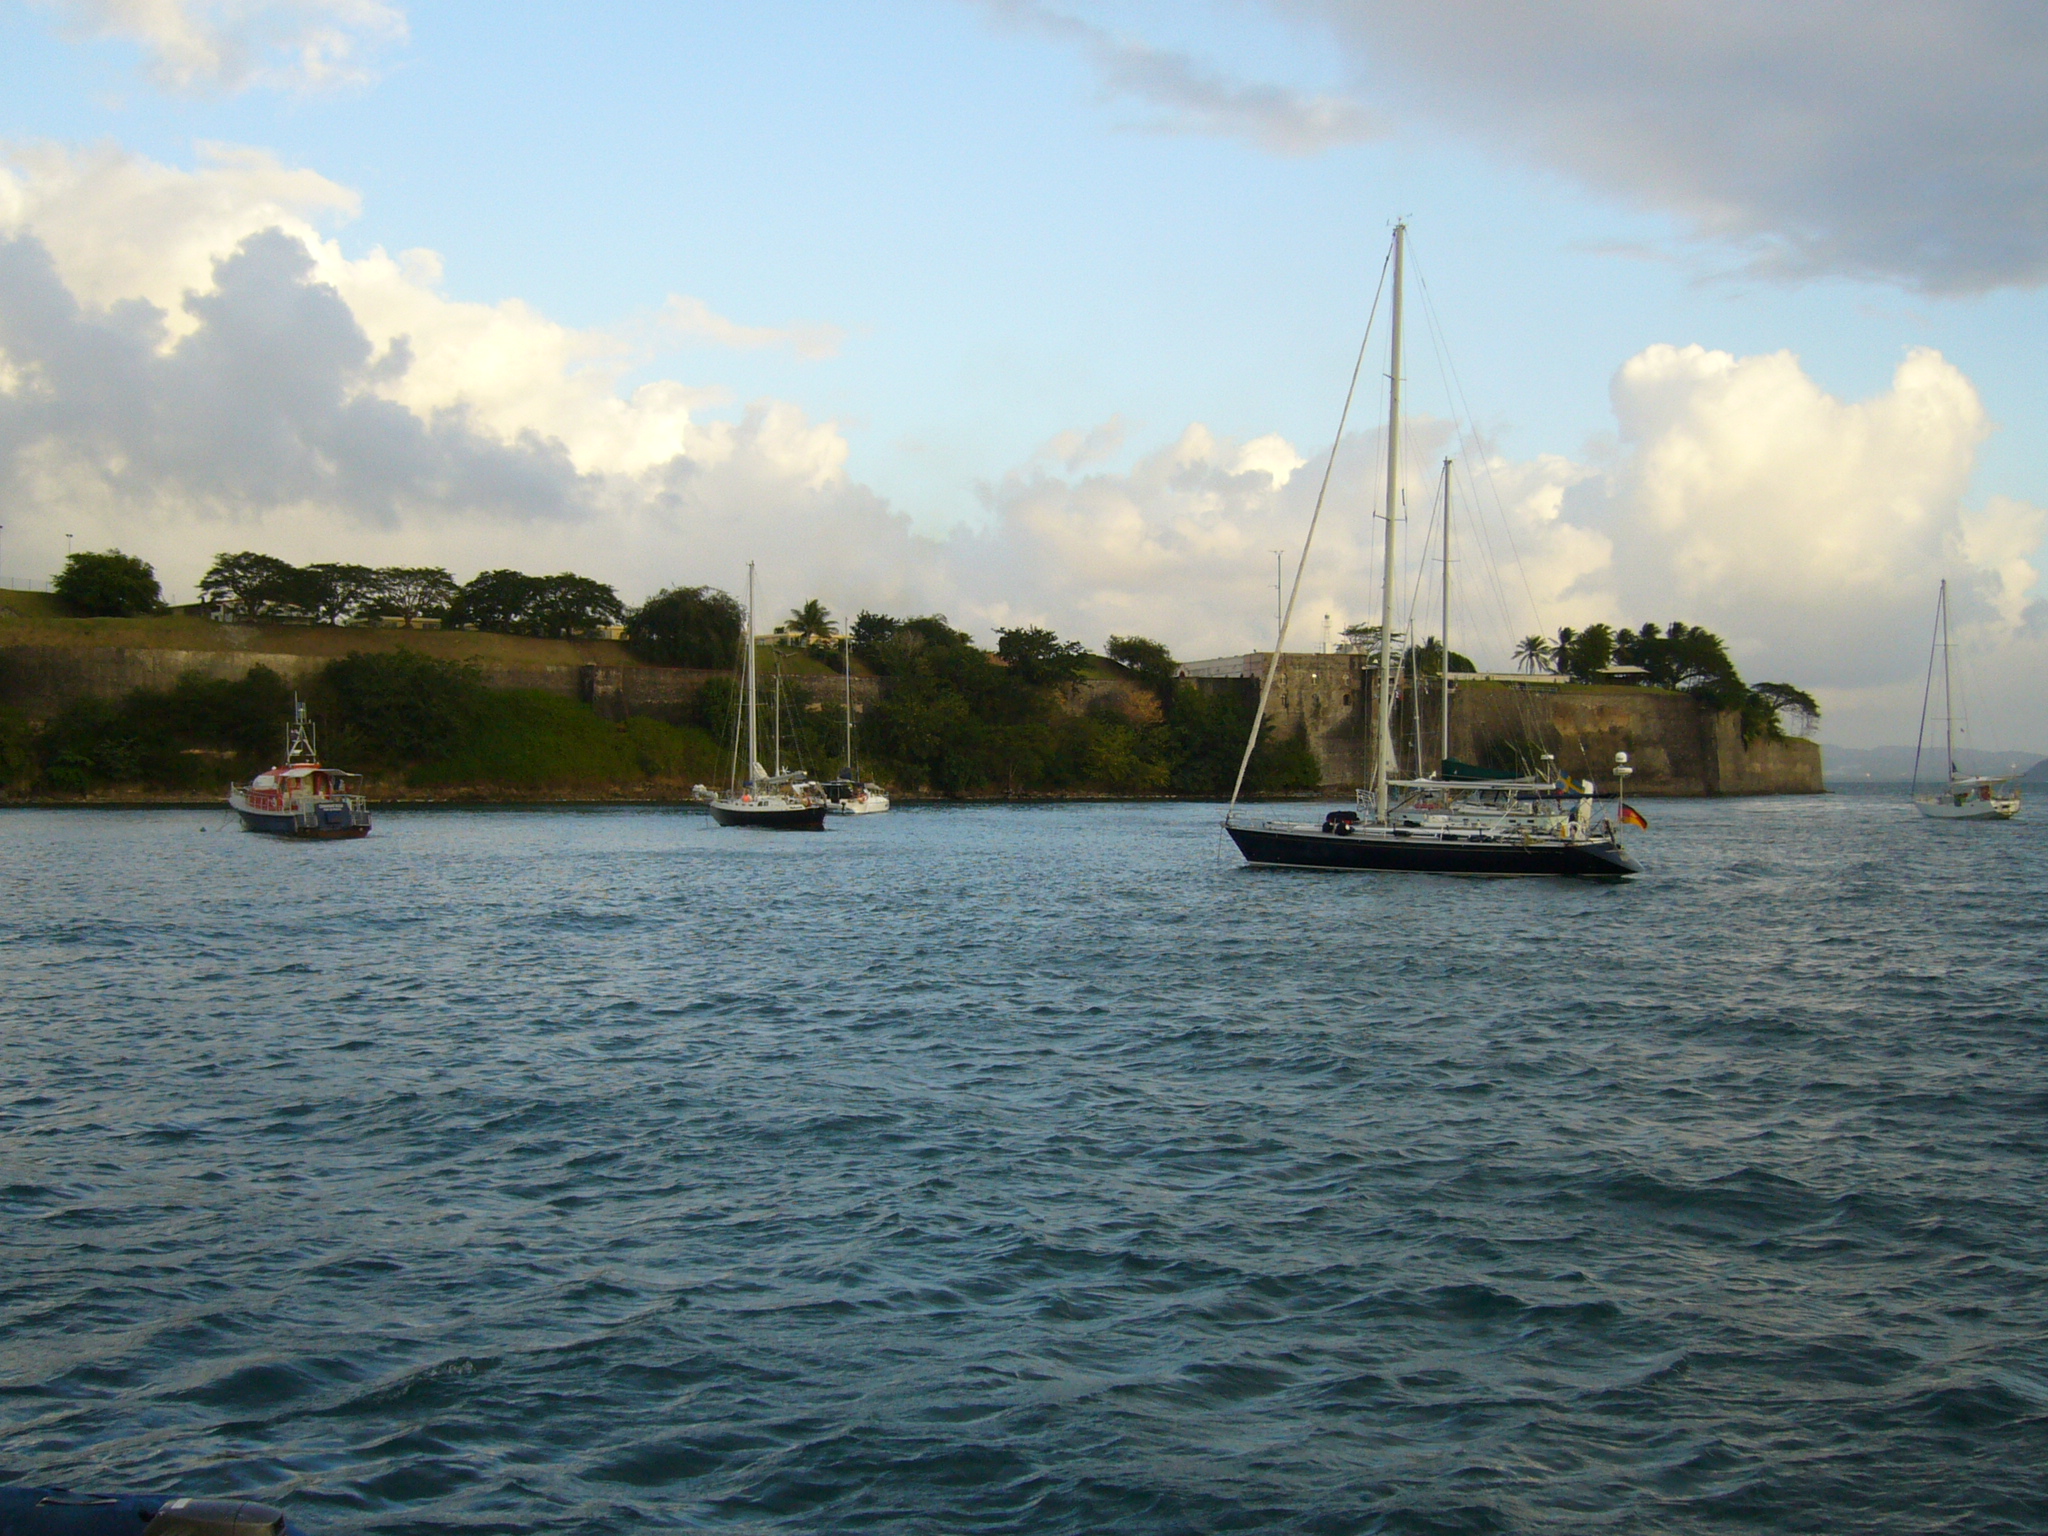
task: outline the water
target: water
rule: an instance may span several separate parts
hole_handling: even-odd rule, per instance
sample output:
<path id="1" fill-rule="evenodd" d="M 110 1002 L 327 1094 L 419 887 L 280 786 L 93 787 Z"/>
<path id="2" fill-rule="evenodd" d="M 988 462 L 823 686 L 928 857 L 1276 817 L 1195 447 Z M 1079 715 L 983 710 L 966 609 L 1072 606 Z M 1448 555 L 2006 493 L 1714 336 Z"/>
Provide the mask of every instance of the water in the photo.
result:
<path id="1" fill-rule="evenodd" d="M 2048 1527 L 2047 824 L 1932 827 L 1889 796 L 1820 799 L 1649 804 L 1648 876 L 1626 887 L 1246 871 L 1225 849 L 1208 806 L 911 809 L 805 836 L 722 831 L 680 812 L 385 812 L 365 843 L 296 847 L 225 830 L 220 814 L 19 811 L 0 816 L 0 1478 L 270 1496 L 312 1531 L 2035 1531 Z"/>

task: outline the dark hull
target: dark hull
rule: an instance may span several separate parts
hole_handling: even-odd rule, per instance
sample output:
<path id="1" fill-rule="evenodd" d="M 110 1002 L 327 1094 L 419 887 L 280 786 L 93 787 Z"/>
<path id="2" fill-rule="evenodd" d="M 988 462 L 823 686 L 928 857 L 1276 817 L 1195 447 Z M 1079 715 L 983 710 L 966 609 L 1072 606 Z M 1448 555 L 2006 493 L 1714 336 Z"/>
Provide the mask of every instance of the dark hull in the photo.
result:
<path id="1" fill-rule="evenodd" d="M 1336 870 L 1359 870 L 1470 875 L 1620 878 L 1640 872 L 1640 867 L 1614 843 L 1571 843 L 1550 839 L 1521 841 L 1461 840 L 1380 834 L 1369 831 L 1343 835 L 1311 829 L 1297 831 L 1227 825 L 1226 829 L 1248 862 L 1254 865 Z"/>
<path id="2" fill-rule="evenodd" d="M 824 830 L 825 806 L 794 808 L 762 809 L 714 804 L 710 808 L 714 819 L 719 826 L 746 827 L 775 830 Z"/>
<path id="3" fill-rule="evenodd" d="M 366 814 L 360 821 L 354 820 L 305 826 L 293 815 L 256 812 L 237 808 L 237 812 L 246 831 L 305 840 L 337 840 L 366 837 L 371 828 Z"/>

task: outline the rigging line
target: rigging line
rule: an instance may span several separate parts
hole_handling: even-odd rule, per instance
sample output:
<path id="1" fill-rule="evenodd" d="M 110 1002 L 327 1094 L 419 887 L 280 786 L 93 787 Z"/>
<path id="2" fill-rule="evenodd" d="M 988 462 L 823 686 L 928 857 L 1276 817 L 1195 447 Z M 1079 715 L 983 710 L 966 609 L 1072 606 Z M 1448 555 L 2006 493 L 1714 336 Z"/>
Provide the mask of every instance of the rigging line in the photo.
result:
<path id="1" fill-rule="evenodd" d="M 1476 515 L 1471 522 L 1486 556 L 1482 564 L 1482 585 L 1495 603 L 1504 649 L 1512 650 L 1518 623 L 1499 577 L 1501 562 L 1494 557 L 1486 518 Z M 1424 302 L 1424 318 L 1431 331 L 1430 339 L 1447 397 L 1452 395 L 1446 343 L 1432 303 Z M 1461 460 L 1468 460 L 1474 455 L 1475 440 L 1467 435 L 1457 416 L 1457 401 L 1452 401 L 1451 421 Z M 1501 507 L 1498 486 L 1492 482 L 1490 465 L 1482 463 L 1498 516 L 1505 529 L 1507 520 Z M 1476 494 L 1470 499 L 1474 508 L 1482 511 L 1486 503 Z M 1482 440 L 1475 445 L 1481 458 L 1486 459 Z M 1520 555 L 1511 542 L 1511 552 L 1519 567 Z M 1468 483 L 1472 483 L 1468 465 L 1462 464 Z"/>
<path id="2" fill-rule="evenodd" d="M 1452 424 L 1463 461 L 1477 457 L 1503 531 L 1508 538 L 1511 556 L 1520 574 L 1535 622 L 1540 629 L 1543 618 L 1533 598 L 1519 550 L 1515 545 L 1484 441 L 1474 425 L 1469 437 L 1458 411 L 1470 414 L 1469 400 L 1453 399 Z M 1486 519 L 1482 516 L 1472 519 L 1486 553 L 1485 580 L 1498 607 L 1506 644 L 1511 650 L 1518 622 L 1499 575 L 1502 563 L 1494 557 Z M 1424 316 L 1430 331 L 1431 344 L 1447 394 L 1462 396 L 1462 383 L 1454 389 L 1451 382 L 1455 370 L 1449 363 L 1448 347 L 1430 297 L 1425 293 Z M 1485 502 L 1475 495 L 1472 500 L 1475 508 L 1484 508 Z"/>
<path id="3" fill-rule="evenodd" d="M 1916 745 L 1913 774 L 1913 792 L 1917 794 L 1920 764 L 1924 741 L 1927 715 L 1930 701 L 1935 651 L 1939 644 L 1942 615 L 1941 609 L 1945 602 L 1945 586 L 1938 602 L 1933 634 L 1930 643 L 1930 659 L 1923 694 L 1923 703 Z"/>
<path id="4" fill-rule="evenodd" d="M 1455 389 L 1458 407 L 1464 412 L 1464 421 L 1471 424 L 1473 441 L 1483 450 L 1484 444 L 1454 360 L 1450 356 L 1447 339 L 1443 336 L 1425 275 L 1418 263 L 1416 279 L 1423 294 L 1424 308 L 1439 356 L 1439 360 Z M 1541 610 L 1534 597 L 1527 573 L 1506 518 L 1497 485 L 1493 478 L 1490 459 L 1482 450 L 1480 463 L 1501 518 L 1532 613 L 1541 626 Z M 1457 429 L 1463 444 L 1464 432 L 1461 424 Z"/>
<path id="5" fill-rule="evenodd" d="M 1468 463 L 1476 455 L 1529 605 L 1529 610 L 1540 631 L 1544 621 L 1493 474 L 1491 461 L 1450 350 L 1422 268 L 1417 265 L 1417 280 L 1423 296 L 1423 311 L 1440 370 L 1455 393 L 1453 427 Z M 1512 650 L 1514 623 L 1505 591 L 1499 583 L 1498 561 L 1494 559 L 1484 517 L 1472 519 L 1487 554 L 1488 576 L 1500 604 L 1508 645 Z M 1528 738 L 1540 740 L 1543 734 L 1530 698 L 1517 698 L 1515 712 Z M 1471 424 L 1471 442 L 1467 443 L 1465 424 Z"/>
<path id="6" fill-rule="evenodd" d="M 1272 655 L 1263 680 L 1254 719 L 1233 788 L 1226 819 L 1238 803 L 1250 760 L 1256 747 L 1270 695 L 1278 674 L 1280 661 L 1310 549 L 1328 491 L 1369 343 L 1394 250 L 1390 241 L 1344 403 L 1309 523 Z"/>

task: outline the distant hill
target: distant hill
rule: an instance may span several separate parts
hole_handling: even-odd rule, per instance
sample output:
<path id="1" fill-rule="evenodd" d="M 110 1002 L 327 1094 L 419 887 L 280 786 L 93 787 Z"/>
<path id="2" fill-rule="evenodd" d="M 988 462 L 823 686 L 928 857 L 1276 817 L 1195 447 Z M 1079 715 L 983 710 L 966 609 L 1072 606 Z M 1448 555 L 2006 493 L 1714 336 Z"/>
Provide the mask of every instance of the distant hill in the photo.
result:
<path id="1" fill-rule="evenodd" d="M 1914 749 L 1903 745 L 1858 749 L 1823 744 L 1823 775 L 1828 783 L 1910 781 L 1913 775 Z M 1956 764 L 1965 774 L 2006 774 L 2027 772 L 2030 778 L 2044 778 L 2043 765 L 2048 765 L 2048 756 L 2039 753 L 1957 749 Z M 1941 749 L 1938 743 L 1922 754 L 1922 777 L 1941 777 Z"/>

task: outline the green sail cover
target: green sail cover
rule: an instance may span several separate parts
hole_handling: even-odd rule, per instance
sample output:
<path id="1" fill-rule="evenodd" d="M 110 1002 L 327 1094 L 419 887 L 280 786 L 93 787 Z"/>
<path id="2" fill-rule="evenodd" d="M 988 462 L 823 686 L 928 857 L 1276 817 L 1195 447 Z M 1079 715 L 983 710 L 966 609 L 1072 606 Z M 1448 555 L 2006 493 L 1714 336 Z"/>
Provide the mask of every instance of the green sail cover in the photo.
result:
<path id="1" fill-rule="evenodd" d="M 1441 777 L 1448 781 L 1473 782 L 1495 782 L 1515 779 L 1516 774 L 1446 758 L 1441 765 Z"/>

